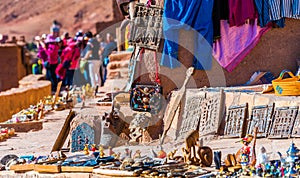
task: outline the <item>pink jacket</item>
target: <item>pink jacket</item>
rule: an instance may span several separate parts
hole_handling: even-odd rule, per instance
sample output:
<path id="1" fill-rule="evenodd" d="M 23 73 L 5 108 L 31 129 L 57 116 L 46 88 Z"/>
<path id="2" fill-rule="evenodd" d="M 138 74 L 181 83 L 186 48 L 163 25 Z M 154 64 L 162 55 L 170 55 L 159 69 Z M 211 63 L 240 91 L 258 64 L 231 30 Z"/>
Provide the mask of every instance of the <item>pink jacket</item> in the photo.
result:
<path id="1" fill-rule="evenodd" d="M 48 57 L 48 60 L 49 64 L 57 64 L 58 62 L 58 53 L 59 47 L 57 43 L 56 44 L 55 39 L 51 34 L 49 35 L 48 35 L 45 41 L 46 43 L 46 53 Z"/>
<path id="2" fill-rule="evenodd" d="M 49 64 L 57 64 L 58 62 L 58 54 L 59 46 L 56 44 L 48 44 L 48 49 L 47 47 L 46 52 L 48 56 L 48 60 Z"/>
<path id="3" fill-rule="evenodd" d="M 61 60 L 62 64 L 65 60 L 71 60 L 71 64 L 69 68 L 70 70 L 74 70 L 78 68 L 80 55 L 80 49 L 77 47 L 75 42 L 69 42 L 67 47 L 62 51 Z"/>

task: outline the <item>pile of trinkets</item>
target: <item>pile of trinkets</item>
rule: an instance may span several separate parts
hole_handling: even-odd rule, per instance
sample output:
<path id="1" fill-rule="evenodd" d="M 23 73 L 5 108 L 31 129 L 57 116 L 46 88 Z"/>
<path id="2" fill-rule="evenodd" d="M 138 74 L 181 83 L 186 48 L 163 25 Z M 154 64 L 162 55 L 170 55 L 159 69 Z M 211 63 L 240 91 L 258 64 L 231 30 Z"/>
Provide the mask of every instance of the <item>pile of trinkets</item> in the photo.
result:
<path id="1" fill-rule="evenodd" d="M 287 152 L 287 157 L 285 158 L 278 152 L 281 160 L 269 160 L 264 147 L 261 147 L 258 155 L 256 158 L 256 163 L 255 165 L 238 163 L 235 165 L 235 169 L 232 169 L 222 162 L 220 166 L 215 169 L 211 168 L 205 168 L 198 166 L 189 164 L 185 162 L 182 156 L 173 156 L 174 151 L 167 154 L 163 149 L 162 149 L 157 152 L 152 151 L 151 155 L 142 155 L 140 150 L 136 150 L 132 156 L 132 152 L 129 148 L 125 148 L 124 153 L 115 153 L 110 146 L 106 152 L 101 144 L 97 149 L 96 144 L 88 145 L 86 144 L 82 152 L 78 153 L 78 152 L 68 157 L 64 154 L 58 151 L 56 155 L 42 156 L 37 157 L 31 156 L 23 156 L 15 158 L 9 161 L 5 167 L 12 170 L 18 171 L 23 170 L 17 166 L 29 164 L 34 165 L 31 169 L 39 172 L 39 165 L 55 167 L 55 171 L 64 172 L 63 170 L 81 170 L 77 172 L 87 172 L 109 176 L 122 176 L 145 177 L 237 177 L 246 176 L 269 177 L 282 177 L 286 176 L 293 177 L 297 177 L 300 170 L 299 149 L 292 142 Z M 216 167 L 218 163 L 215 159 Z M 26 165 L 24 169 L 29 169 Z"/>
<path id="2" fill-rule="evenodd" d="M 15 130 L 12 128 L 1 128 L 0 126 L 0 142 L 5 140 L 6 139 L 7 139 L 15 135 Z"/>

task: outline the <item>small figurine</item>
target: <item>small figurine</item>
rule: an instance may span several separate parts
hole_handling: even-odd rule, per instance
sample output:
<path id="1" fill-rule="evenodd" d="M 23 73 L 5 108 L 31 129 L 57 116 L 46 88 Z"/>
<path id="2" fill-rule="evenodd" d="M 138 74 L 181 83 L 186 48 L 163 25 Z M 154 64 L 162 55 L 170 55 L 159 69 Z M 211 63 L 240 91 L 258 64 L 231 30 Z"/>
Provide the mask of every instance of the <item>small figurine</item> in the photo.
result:
<path id="1" fill-rule="evenodd" d="M 111 146 L 108 147 L 109 151 L 108 155 L 111 156 L 116 153 L 113 151 Z"/>
<path id="2" fill-rule="evenodd" d="M 85 144 L 85 146 L 83 150 L 85 155 L 89 155 L 89 153 L 88 144 Z"/>
<path id="3" fill-rule="evenodd" d="M 141 158 L 141 151 L 140 150 L 136 150 L 135 154 L 133 155 L 133 159 Z"/>
<path id="4" fill-rule="evenodd" d="M 292 142 L 289 148 L 286 152 L 287 153 L 287 157 L 286 159 L 282 158 L 282 155 L 279 151 L 278 153 L 280 157 L 281 163 L 281 165 L 289 164 L 289 167 L 287 172 L 286 175 L 290 176 L 294 176 L 297 172 L 296 168 L 295 170 L 296 164 L 296 160 L 298 160 L 299 159 L 298 154 L 300 150 L 296 147 L 294 143 Z"/>
<path id="5" fill-rule="evenodd" d="M 130 148 L 125 148 L 124 153 L 124 154 L 121 159 L 122 160 L 124 160 L 126 158 L 131 158 L 132 151 L 130 150 L 128 149 Z"/>
<path id="6" fill-rule="evenodd" d="M 214 162 L 216 166 L 216 169 L 220 169 L 221 167 L 221 151 L 214 151 L 213 154 L 214 154 L 213 159 L 214 157 Z"/>
<path id="7" fill-rule="evenodd" d="M 167 155 L 165 151 L 161 148 L 162 149 L 158 152 L 157 157 L 160 158 L 166 158 Z"/>
<path id="8" fill-rule="evenodd" d="M 121 153 L 119 151 L 117 154 L 115 153 L 110 156 L 112 156 L 117 160 L 121 159 L 120 158 Z"/>
<path id="9" fill-rule="evenodd" d="M 263 165 L 264 165 L 269 161 L 268 157 L 266 153 L 266 150 L 262 145 L 259 150 L 260 150 L 260 153 L 258 155 L 256 165 L 255 167 L 261 167 L 262 169 Z"/>
<path id="10" fill-rule="evenodd" d="M 92 144 L 91 147 L 91 151 L 94 152 L 96 151 L 96 144 Z"/>
<path id="11" fill-rule="evenodd" d="M 170 160 L 174 160 L 174 156 L 178 150 L 179 149 L 174 149 L 174 150 L 170 152 L 167 154 L 167 158 Z"/>
<path id="12" fill-rule="evenodd" d="M 102 145 L 99 145 L 99 154 L 100 158 L 103 158 L 105 156 L 104 149 Z"/>
<path id="13" fill-rule="evenodd" d="M 250 162 L 250 156 L 251 150 L 251 146 L 248 145 L 252 142 L 253 136 L 251 135 L 247 135 L 240 141 L 243 143 L 243 147 L 240 150 L 240 163 L 244 168 L 248 166 Z"/>

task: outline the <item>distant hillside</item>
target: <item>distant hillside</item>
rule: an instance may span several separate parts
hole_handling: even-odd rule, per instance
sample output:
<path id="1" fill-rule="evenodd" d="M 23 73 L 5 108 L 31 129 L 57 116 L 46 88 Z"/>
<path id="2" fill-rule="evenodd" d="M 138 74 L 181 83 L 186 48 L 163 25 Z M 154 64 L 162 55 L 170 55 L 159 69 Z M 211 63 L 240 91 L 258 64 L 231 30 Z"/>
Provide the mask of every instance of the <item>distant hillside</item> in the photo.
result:
<path id="1" fill-rule="evenodd" d="M 95 24 L 97 22 L 106 22 L 114 20 L 114 13 L 113 4 L 115 0 L 0 0 L 0 34 L 7 34 L 11 37 L 13 35 L 17 36 L 17 38 L 21 35 L 25 35 L 27 40 L 37 35 L 44 33 L 48 33 L 53 20 L 56 20 L 62 23 L 62 33 L 67 31 L 73 36 L 80 28 L 84 31 L 89 30 L 96 33 Z"/>

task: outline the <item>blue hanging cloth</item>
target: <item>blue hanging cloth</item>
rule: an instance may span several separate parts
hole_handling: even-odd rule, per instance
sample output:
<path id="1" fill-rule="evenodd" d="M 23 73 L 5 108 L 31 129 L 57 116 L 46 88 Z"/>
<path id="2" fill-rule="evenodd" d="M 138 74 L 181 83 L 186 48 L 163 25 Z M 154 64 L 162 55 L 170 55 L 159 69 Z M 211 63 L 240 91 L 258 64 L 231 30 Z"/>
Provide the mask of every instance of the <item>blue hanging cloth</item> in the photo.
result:
<path id="1" fill-rule="evenodd" d="M 161 65 L 166 66 L 171 68 L 175 68 L 180 66 L 180 62 L 178 60 L 178 46 L 179 30 L 182 29 L 186 30 L 195 31 L 195 38 L 190 40 L 194 42 L 194 49 L 193 53 L 194 55 L 193 66 L 197 69 L 202 69 L 207 70 L 211 69 L 212 63 L 212 55 L 213 33 L 213 26 L 212 15 L 214 0 L 174 0 L 170 1 L 165 1 L 163 19 L 163 31 L 165 40 L 164 45 L 162 58 Z"/>
<path id="2" fill-rule="evenodd" d="M 271 16 L 270 13 L 272 11 L 276 11 L 276 9 L 272 9 L 270 8 L 270 4 L 268 0 L 256 0 L 254 1 L 259 15 L 258 20 L 259 18 L 259 23 L 260 27 L 264 27 L 266 26 L 271 22 L 275 23 L 278 27 L 283 28 L 285 25 L 285 19 L 283 18 L 277 20 L 273 20 L 269 17 Z"/>

